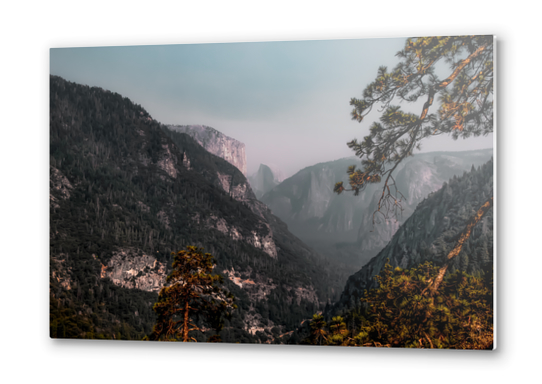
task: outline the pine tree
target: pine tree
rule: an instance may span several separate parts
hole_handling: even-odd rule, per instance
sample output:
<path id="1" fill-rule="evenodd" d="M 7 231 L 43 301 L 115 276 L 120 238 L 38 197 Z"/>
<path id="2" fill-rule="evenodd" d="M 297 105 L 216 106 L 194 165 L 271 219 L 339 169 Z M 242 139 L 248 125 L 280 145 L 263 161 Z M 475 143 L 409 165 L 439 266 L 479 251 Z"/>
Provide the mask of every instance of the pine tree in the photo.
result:
<path id="1" fill-rule="evenodd" d="M 347 144 L 362 160 L 362 168 L 350 167 L 348 171 L 350 188 L 356 195 L 369 184 L 385 180 L 377 210 L 385 215 L 396 208 L 400 208 L 401 194 L 395 188 L 393 173 L 399 163 L 421 145 L 423 139 L 442 134 L 451 134 L 453 138 L 467 138 L 473 136 L 486 135 L 493 132 L 493 36 L 455 36 L 451 37 L 424 37 L 408 39 L 403 50 L 396 54 L 402 60 L 390 73 L 386 67 L 380 67 L 376 79 L 364 89 L 363 99 L 351 98 L 350 105 L 355 106 L 351 113 L 352 119 L 362 122 L 364 118 L 374 107 L 379 106 L 383 111 L 379 122 L 374 122 L 370 128 L 370 133 L 361 143 L 355 139 Z M 420 115 L 402 111 L 399 106 L 391 104 L 395 101 L 410 103 L 425 99 Z M 450 63 L 450 70 L 446 79 L 439 79 L 435 69 L 443 62 Z M 339 193 L 346 190 L 340 181 L 334 188 Z M 436 113 L 431 113 L 437 96 L 440 102 Z"/>
<path id="2" fill-rule="evenodd" d="M 348 336 L 349 332 L 343 317 L 339 316 L 334 316 L 329 324 L 330 334 L 328 341 L 329 345 L 347 345 L 349 341 Z"/>
<path id="3" fill-rule="evenodd" d="M 326 330 L 327 324 L 324 318 L 321 314 L 314 314 L 312 319 L 310 325 L 311 334 L 309 338 L 306 342 L 313 345 L 322 345 L 323 343 L 327 343 L 327 339 L 328 333 Z"/>
<path id="4" fill-rule="evenodd" d="M 374 122 L 370 127 L 370 132 L 360 143 L 355 139 L 347 144 L 361 160 L 361 168 L 357 169 L 354 164 L 347 169 L 350 187 L 346 189 L 341 182 L 336 183 L 334 191 L 339 194 L 345 191 L 353 191 L 356 196 L 369 184 L 384 181 L 377 208 L 373 215 L 373 224 L 378 213 L 387 219 L 401 212 L 403 196 L 396 186 L 393 175 L 398 165 L 416 149 L 420 149 L 422 140 L 444 134 L 450 135 L 455 139 L 489 134 L 493 132 L 493 36 L 449 36 L 445 37 L 423 37 L 407 39 L 404 49 L 396 54 L 402 60 L 390 73 L 386 67 L 379 67 L 376 79 L 365 88 L 362 99 L 352 98 L 350 103 L 354 108 L 351 113 L 352 119 L 361 122 L 374 107 L 379 107 L 382 112 L 379 122 Z M 462 246 L 472 233 L 473 228 L 493 205 L 492 192 L 488 199 L 469 220 L 456 245 L 446 258 L 445 264 L 432 284 L 431 295 L 435 293 L 453 259 L 460 253 Z M 420 114 L 405 112 L 392 102 L 409 102 L 424 101 Z M 437 69 L 441 70 L 450 65 L 445 79 L 438 77 Z"/>
<path id="5" fill-rule="evenodd" d="M 445 277 L 436 297 L 425 296 L 428 282 L 440 270 L 429 261 L 412 269 L 404 270 L 398 267 L 393 269 L 388 263 L 377 277 L 379 284 L 378 288 L 367 291 L 361 301 L 367 303 L 368 321 L 364 322 L 354 340 L 357 345 L 374 346 L 428 348 L 479 349 L 491 349 L 493 344 L 493 288 L 492 271 L 488 270 L 481 278 L 468 275 L 462 271 L 457 271 Z"/>
<path id="6" fill-rule="evenodd" d="M 221 316 L 230 309 L 236 308 L 232 295 L 218 284 L 223 282 L 221 275 L 211 274 L 215 264 L 212 255 L 208 253 L 203 253 L 203 249 L 192 246 L 188 246 L 186 250 L 181 250 L 174 256 L 173 269 L 166 279 L 167 285 L 160 291 L 158 300 L 153 307 L 157 317 L 150 340 L 176 341 L 180 340 L 184 342 L 197 340 L 189 333 L 193 331 L 203 332 L 203 328 L 196 325 L 196 321 L 202 318 L 218 332 L 222 325 Z M 216 335 L 209 341 L 220 341 Z"/>

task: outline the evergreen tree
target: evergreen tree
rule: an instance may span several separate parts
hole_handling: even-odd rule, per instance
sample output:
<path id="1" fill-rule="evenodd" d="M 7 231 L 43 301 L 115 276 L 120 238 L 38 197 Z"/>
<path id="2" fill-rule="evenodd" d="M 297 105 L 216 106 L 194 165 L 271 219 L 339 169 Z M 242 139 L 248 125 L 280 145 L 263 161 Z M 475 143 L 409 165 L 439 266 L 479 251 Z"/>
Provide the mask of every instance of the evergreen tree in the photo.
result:
<path id="1" fill-rule="evenodd" d="M 438 267 L 428 262 L 409 270 L 404 270 L 398 267 L 393 269 L 388 263 L 378 276 L 379 287 L 366 292 L 361 301 L 368 304 L 368 320 L 361 328 L 355 339 L 357 345 L 374 346 L 428 348 L 482 349 L 491 349 L 493 344 L 493 321 L 492 294 L 493 290 L 492 271 L 488 271 L 480 278 L 468 275 L 460 270 L 445 277 L 436 297 L 428 297 L 425 293 L 429 282 L 438 271 Z"/>
<path id="2" fill-rule="evenodd" d="M 446 276 L 443 281 L 436 296 L 431 297 L 426 294 L 429 282 L 440 269 L 430 262 L 426 262 L 411 269 L 394 268 L 388 262 L 376 278 L 379 284 L 377 288 L 366 290 L 361 300 L 362 307 L 354 308 L 344 314 L 344 318 L 340 316 L 333 317 L 328 326 L 321 315 L 315 314 L 310 325 L 313 334 L 303 342 L 315 345 L 315 335 L 322 334 L 327 336 L 319 344 L 329 345 L 416 348 L 481 349 L 491 349 L 493 345 L 493 276 L 491 268 L 486 268 L 480 277 L 469 275 L 459 270 Z M 348 330 L 347 324 L 353 324 Z"/>
<path id="3" fill-rule="evenodd" d="M 328 333 L 325 329 L 327 324 L 324 318 L 321 314 L 314 314 L 312 319 L 310 325 L 311 334 L 308 340 L 306 340 L 309 344 L 316 345 L 321 345 L 327 341 L 327 337 Z"/>
<path id="4" fill-rule="evenodd" d="M 329 343 L 331 345 L 347 345 L 349 341 L 348 336 L 349 332 L 344 321 L 343 317 L 339 316 L 334 316 L 329 325 L 330 332 Z"/>
<path id="5" fill-rule="evenodd" d="M 357 195 L 369 184 L 384 181 L 377 209 L 373 215 L 373 224 L 377 213 L 387 219 L 402 211 L 401 203 L 403 196 L 396 186 L 393 175 L 395 170 L 402 160 L 412 155 L 414 150 L 420 148 L 423 140 L 437 135 L 448 134 L 455 139 L 489 134 L 493 132 L 493 36 L 451 36 L 445 37 L 423 37 L 407 39 L 404 49 L 396 54 L 402 60 L 390 73 L 386 67 L 380 67 L 376 79 L 365 88 L 362 99 L 352 98 L 349 105 L 355 106 L 351 113 L 352 119 L 361 122 L 374 107 L 378 106 L 383 111 L 379 121 L 371 125 L 369 134 L 360 143 L 355 139 L 347 144 L 361 160 L 362 167 L 350 166 L 348 170 L 350 188 L 346 189 L 341 182 L 336 183 L 334 191 L 338 193 L 348 190 Z M 447 255 L 445 265 L 441 268 L 430 292 L 435 293 L 453 258 L 459 254 L 464 243 L 469 238 L 474 226 L 493 205 L 492 193 L 487 201 L 476 211 L 459 237 L 456 247 Z M 411 103 L 420 100 L 425 101 L 420 114 L 405 112 L 398 106 L 391 104 L 397 101 Z M 440 78 L 438 73 L 448 63 L 450 68 L 445 79 Z"/>
<path id="6" fill-rule="evenodd" d="M 352 98 L 349 105 L 355 106 L 351 113 L 352 119 L 362 122 L 365 116 L 376 106 L 380 106 L 383 112 L 379 122 L 374 122 L 370 128 L 370 133 L 361 143 L 355 139 L 347 144 L 362 160 L 362 168 L 350 167 L 348 171 L 351 190 L 357 195 L 368 184 L 385 180 L 382 196 L 379 201 L 378 210 L 386 214 L 400 205 L 400 194 L 394 190 L 393 172 L 403 159 L 413 154 L 414 149 L 419 148 L 423 139 L 442 134 L 451 134 L 454 139 L 488 134 L 493 132 L 493 36 L 456 36 L 452 37 L 424 37 L 408 39 L 403 50 L 396 54 L 402 61 L 389 73 L 386 67 L 380 67 L 375 81 L 365 88 L 362 99 Z M 425 100 L 420 115 L 402 111 L 399 106 L 391 105 L 395 101 L 411 103 L 420 100 Z M 437 67 L 444 61 L 450 64 L 450 71 L 445 79 L 440 79 L 436 72 Z M 346 189 L 340 181 L 334 188 L 339 194 Z M 440 102 L 436 113 L 431 113 L 436 96 Z"/>
<path id="7" fill-rule="evenodd" d="M 166 279 L 167 285 L 160 291 L 158 299 L 153 308 L 157 316 L 157 320 L 150 338 L 152 340 L 177 341 L 196 341 L 195 337 L 189 335 L 191 331 L 204 331 L 201 326 L 196 325 L 198 319 L 202 317 L 218 332 L 222 326 L 221 315 L 228 310 L 237 307 L 233 303 L 233 296 L 227 291 L 216 284 L 222 283 L 222 276 L 211 273 L 215 265 L 212 255 L 208 253 L 203 253 L 203 249 L 192 246 L 188 246 L 186 250 L 181 250 L 174 256 L 173 269 Z M 210 341 L 216 342 L 220 339 L 215 336 Z"/>

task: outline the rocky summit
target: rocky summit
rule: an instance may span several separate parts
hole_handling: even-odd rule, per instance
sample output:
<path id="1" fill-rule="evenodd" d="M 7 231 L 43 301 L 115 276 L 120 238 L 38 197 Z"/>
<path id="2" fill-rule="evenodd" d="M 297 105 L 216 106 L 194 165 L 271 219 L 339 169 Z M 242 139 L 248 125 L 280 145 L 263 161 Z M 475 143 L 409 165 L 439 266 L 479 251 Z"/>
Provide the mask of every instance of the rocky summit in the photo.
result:
<path id="1" fill-rule="evenodd" d="M 244 168 L 244 146 L 210 129 L 194 130 L 207 136 L 207 145 L 224 150 L 243 162 L 236 165 L 208 151 L 191 135 L 170 129 L 153 119 L 144 109 L 118 94 L 95 87 L 83 86 L 52 76 L 50 90 L 50 272 L 51 336 L 65 338 L 140 339 L 149 334 L 155 321 L 153 305 L 171 270 L 172 254 L 193 244 L 212 254 L 216 263 L 215 271 L 224 277 L 224 285 L 234 296 L 238 307 L 225 322 L 221 336 L 223 341 L 261 343 L 281 342 L 280 335 L 288 334 L 302 321 L 309 318 L 329 301 L 337 299 L 342 285 L 326 263 L 317 253 L 288 231 L 287 226 L 257 199 L 241 169 Z M 198 340 L 205 341 L 208 336 L 203 333 L 197 335 Z M 211 145 L 209 136 L 217 138 Z"/>
<path id="2" fill-rule="evenodd" d="M 175 131 L 187 134 L 196 140 L 204 149 L 213 154 L 220 157 L 236 167 L 241 171 L 244 176 L 247 176 L 247 166 L 245 150 L 245 144 L 238 141 L 210 127 L 202 125 L 167 125 L 168 128 Z"/>
<path id="3" fill-rule="evenodd" d="M 265 164 L 261 164 L 257 172 L 248 178 L 251 186 L 257 198 L 261 198 L 265 194 L 283 181 L 283 176 L 280 170 L 275 167 L 271 167 Z"/>

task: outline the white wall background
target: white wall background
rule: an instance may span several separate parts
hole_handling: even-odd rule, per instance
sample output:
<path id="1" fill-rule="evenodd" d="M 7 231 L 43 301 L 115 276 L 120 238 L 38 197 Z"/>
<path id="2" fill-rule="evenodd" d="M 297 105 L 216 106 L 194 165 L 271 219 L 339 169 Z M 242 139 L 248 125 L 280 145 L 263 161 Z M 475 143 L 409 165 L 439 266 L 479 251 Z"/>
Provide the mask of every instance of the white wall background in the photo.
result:
<path id="1" fill-rule="evenodd" d="M 542 61 L 537 36 L 540 20 L 532 2 L 475 2 L 468 0 L 441 2 L 430 0 L 371 2 L 337 0 L 329 2 L 275 0 L 269 3 L 242 0 L 185 2 L 155 1 L 151 2 L 96 0 L 91 2 L 52 1 L 4 2 L 1 7 L 0 104 L 1 136 L 0 140 L 1 200 L 0 241 L 3 246 L 0 285 L 1 304 L 0 327 L 1 352 L 0 367 L 3 382 L 107 382 L 138 383 L 195 381 L 202 382 L 376 382 L 466 382 L 535 381 L 539 378 L 538 351 L 540 305 L 537 300 L 541 269 L 538 221 L 540 217 L 536 154 L 540 152 L 540 82 L 536 74 Z M 48 339 L 48 98 L 49 48 L 72 46 L 224 42 L 464 34 L 497 34 L 499 51 L 498 196 L 499 329 L 497 350 L 493 352 L 421 351 L 238 345 L 182 345 L 127 342 L 60 341 Z"/>

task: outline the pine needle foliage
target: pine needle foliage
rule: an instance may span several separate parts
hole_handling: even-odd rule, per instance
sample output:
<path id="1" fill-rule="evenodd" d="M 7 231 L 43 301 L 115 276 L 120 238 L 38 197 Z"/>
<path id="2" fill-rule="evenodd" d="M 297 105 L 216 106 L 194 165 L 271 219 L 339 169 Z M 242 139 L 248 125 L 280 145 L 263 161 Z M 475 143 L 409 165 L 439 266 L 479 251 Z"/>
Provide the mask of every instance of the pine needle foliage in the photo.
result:
<path id="1" fill-rule="evenodd" d="M 218 284 L 223 284 L 222 276 L 211 273 L 215 265 L 212 255 L 208 253 L 203 253 L 203 248 L 198 248 L 194 246 L 188 246 L 185 250 L 181 250 L 174 255 L 173 270 L 168 276 L 166 281 L 167 285 L 160 291 L 158 300 L 153 307 L 157 318 L 150 340 L 175 341 L 197 341 L 193 335 L 194 331 L 205 332 L 204 328 L 198 324 L 205 321 L 218 333 L 222 326 L 221 316 L 229 310 L 236 308 L 233 296 Z M 210 341 L 215 342 L 220 341 L 220 337 L 214 334 Z"/>
<path id="2" fill-rule="evenodd" d="M 313 331 L 312 339 L 304 340 L 308 344 L 313 344 L 315 328 L 321 334 L 329 334 L 322 344 L 332 345 L 378 347 L 468 349 L 493 349 L 493 273 L 488 270 L 478 278 L 461 271 L 446 275 L 435 296 L 428 295 L 429 288 L 439 269 L 430 262 L 426 262 L 411 269 L 394 268 L 388 263 L 376 278 L 379 284 L 378 288 L 366 291 L 361 300 L 361 307 L 350 311 L 343 316 L 333 317 L 327 329 L 322 316 L 315 315 L 309 326 Z"/>
<path id="3" fill-rule="evenodd" d="M 303 343 L 314 345 L 320 345 L 327 344 L 328 331 L 326 330 L 327 324 L 324 318 L 321 314 L 314 314 L 312 319 L 310 323 L 310 331 L 311 331 L 310 335 Z"/>
<path id="4" fill-rule="evenodd" d="M 379 121 L 370 124 L 369 133 L 362 141 L 354 139 L 347 144 L 361 160 L 361 168 L 351 167 L 347 169 L 349 189 L 340 182 L 336 183 L 334 191 L 339 194 L 345 191 L 353 191 L 356 196 L 369 184 L 384 181 L 382 193 L 378 203 L 378 212 L 387 218 L 401 212 L 402 194 L 397 190 L 393 174 L 399 163 L 420 147 L 423 139 L 443 134 L 451 135 L 455 139 L 490 134 L 493 130 L 493 36 L 433 36 L 406 39 L 405 48 L 395 55 L 401 60 L 391 72 L 387 67 L 379 67 L 375 81 L 366 86 L 361 98 L 351 98 L 350 105 L 354 107 L 351 113 L 352 119 L 361 122 L 375 108 L 381 113 Z M 424 101 L 420 113 L 405 112 L 402 108 L 394 103 L 412 103 Z"/>
<path id="5" fill-rule="evenodd" d="M 388 263 L 377 278 L 380 287 L 366 292 L 361 301 L 367 305 L 368 320 L 355 338 L 357 345 L 420 348 L 485 349 L 492 348 L 493 338 L 492 272 L 483 275 L 491 277 L 474 277 L 460 271 L 447 275 L 434 297 L 428 294 L 428 288 L 439 271 L 438 267 L 428 261 L 410 270 L 404 270 L 398 267 L 393 269 Z"/>
<path id="6" fill-rule="evenodd" d="M 332 319 L 329 325 L 330 330 L 329 345 L 346 345 L 350 342 L 349 333 L 345 322 L 342 316 L 336 316 L 332 318 Z"/>

